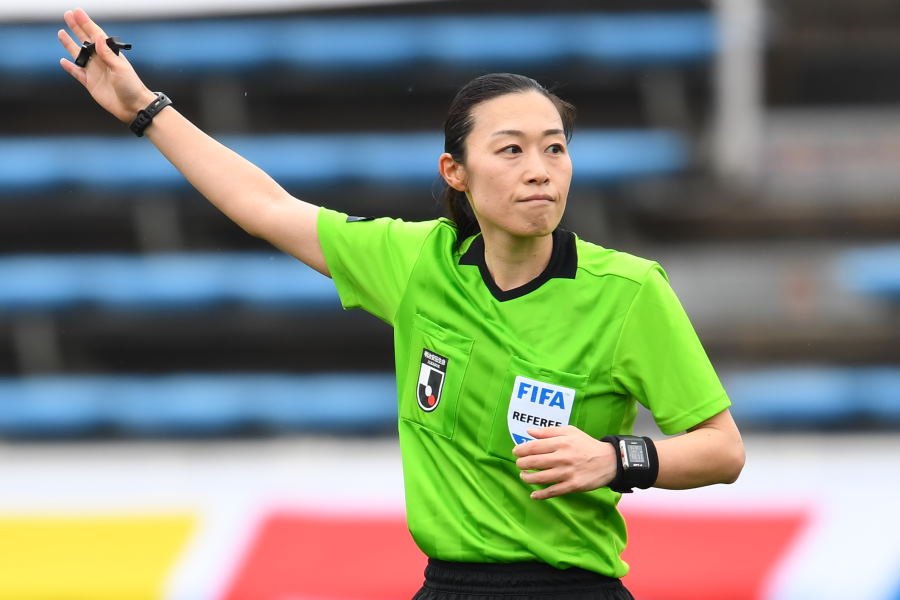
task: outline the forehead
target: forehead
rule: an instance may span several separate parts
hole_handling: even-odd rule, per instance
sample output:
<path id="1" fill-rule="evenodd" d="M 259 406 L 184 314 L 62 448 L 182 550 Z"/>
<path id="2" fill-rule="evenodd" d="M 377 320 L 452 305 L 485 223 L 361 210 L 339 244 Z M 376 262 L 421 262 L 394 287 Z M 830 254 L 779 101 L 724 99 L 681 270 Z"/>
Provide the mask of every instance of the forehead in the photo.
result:
<path id="1" fill-rule="evenodd" d="M 558 111 L 549 98 L 536 91 L 505 94 L 483 102 L 473 107 L 472 112 L 474 123 L 472 134 L 490 136 L 494 131 L 515 130 L 526 132 L 535 131 L 545 131 L 549 129 L 562 129 L 562 121 Z"/>

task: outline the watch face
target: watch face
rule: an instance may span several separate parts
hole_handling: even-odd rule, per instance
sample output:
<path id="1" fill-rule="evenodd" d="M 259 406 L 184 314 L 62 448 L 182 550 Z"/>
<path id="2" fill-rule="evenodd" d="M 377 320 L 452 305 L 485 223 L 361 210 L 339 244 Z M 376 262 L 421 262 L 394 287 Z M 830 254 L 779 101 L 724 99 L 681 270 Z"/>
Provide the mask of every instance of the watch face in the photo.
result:
<path id="1" fill-rule="evenodd" d="M 620 443 L 622 452 L 624 468 L 649 468 L 646 448 L 643 440 L 622 440 Z"/>

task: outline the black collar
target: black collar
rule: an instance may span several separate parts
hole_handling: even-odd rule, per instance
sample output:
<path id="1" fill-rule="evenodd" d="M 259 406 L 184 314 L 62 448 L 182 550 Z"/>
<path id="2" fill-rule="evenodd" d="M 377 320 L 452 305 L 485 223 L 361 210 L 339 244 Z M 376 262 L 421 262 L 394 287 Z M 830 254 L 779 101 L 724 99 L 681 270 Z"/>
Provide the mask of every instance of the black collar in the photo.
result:
<path id="1" fill-rule="evenodd" d="M 548 264 L 542 273 L 532 280 L 518 287 L 504 291 L 499 288 L 494 281 L 485 263 L 483 238 L 480 234 L 476 236 L 466 251 L 459 259 L 459 265 L 471 265 L 478 266 L 483 280 L 494 297 L 499 301 L 511 300 L 525 295 L 537 289 L 544 283 L 553 278 L 563 278 L 574 279 L 577 271 L 577 253 L 574 233 L 557 228 L 552 235 L 553 244 L 552 253 Z"/>

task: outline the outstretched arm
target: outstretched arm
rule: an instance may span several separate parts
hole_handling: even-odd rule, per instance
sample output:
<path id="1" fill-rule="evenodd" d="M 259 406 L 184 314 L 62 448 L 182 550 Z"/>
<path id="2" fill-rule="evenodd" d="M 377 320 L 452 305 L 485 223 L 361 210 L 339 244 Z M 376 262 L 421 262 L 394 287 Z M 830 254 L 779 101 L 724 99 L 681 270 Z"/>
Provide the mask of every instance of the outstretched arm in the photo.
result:
<path id="1" fill-rule="evenodd" d="M 170 106 L 156 116 L 145 135 L 197 190 L 228 217 L 250 234 L 264 239 L 325 275 L 329 275 L 317 234 L 316 223 L 318 207 L 293 197 L 264 172 L 253 164 L 207 135 Z M 96 53 L 85 68 L 78 67 L 72 61 L 60 59 L 61 66 L 85 87 L 98 104 L 124 123 L 130 123 L 139 111 L 148 106 L 156 97 L 143 83 L 123 54 L 116 55 L 105 43 L 107 35 L 82 9 L 65 12 L 64 20 L 78 40 L 95 42 Z M 58 32 L 59 40 L 74 60 L 81 48 L 64 29 Z"/>
<path id="2" fill-rule="evenodd" d="M 537 439 L 516 446 L 512 452 L 518 457 L 517 465 L 522 471 L 522 478 L 526 483 L 549 486 L 533 492 L 532 499 L 544 499 L 567 493 L 587 491 L 608 485 L 616 475 L 617 452 L 611 444 L 593 438 L 576 427 L 566 426 L 528 430 Z M 742 439 L 729 411 L 725 410 L 693 427 L 684 434 L 656 442 L 659 464 L 659 475 L 653 487 L 672 489 L 687 489 L 719 483 L 733 483 L 743 468 L 745 458 Z"/>

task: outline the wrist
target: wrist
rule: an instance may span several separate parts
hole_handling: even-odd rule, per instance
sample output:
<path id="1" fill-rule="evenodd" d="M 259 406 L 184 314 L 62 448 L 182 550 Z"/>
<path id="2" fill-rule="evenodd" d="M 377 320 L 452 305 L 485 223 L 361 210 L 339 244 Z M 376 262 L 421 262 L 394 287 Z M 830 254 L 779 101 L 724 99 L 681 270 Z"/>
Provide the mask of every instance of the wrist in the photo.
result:
<path id="1" fill-rule="evenodd" d="M 149 89 L 145 88 L 141 93 L 137 95 L 133 101 L 129 102 L 126 108 L 126 112 L 120 120 L 127 124 L 131 123 L 135 118 L 138 112 L 148 107 L 157 97 L 155 93 Z"/>
<path id="2" fill-rule="evenodd" d="M 154 99 L 144 108 L 136 112 L 135 118 L 129 125 L 130 130 L 138 137 L 142 137 L 145 131 L 152 123 L 157 114 L 173 103 L 166 95 L 161 92 L 154 92 Z"/>

